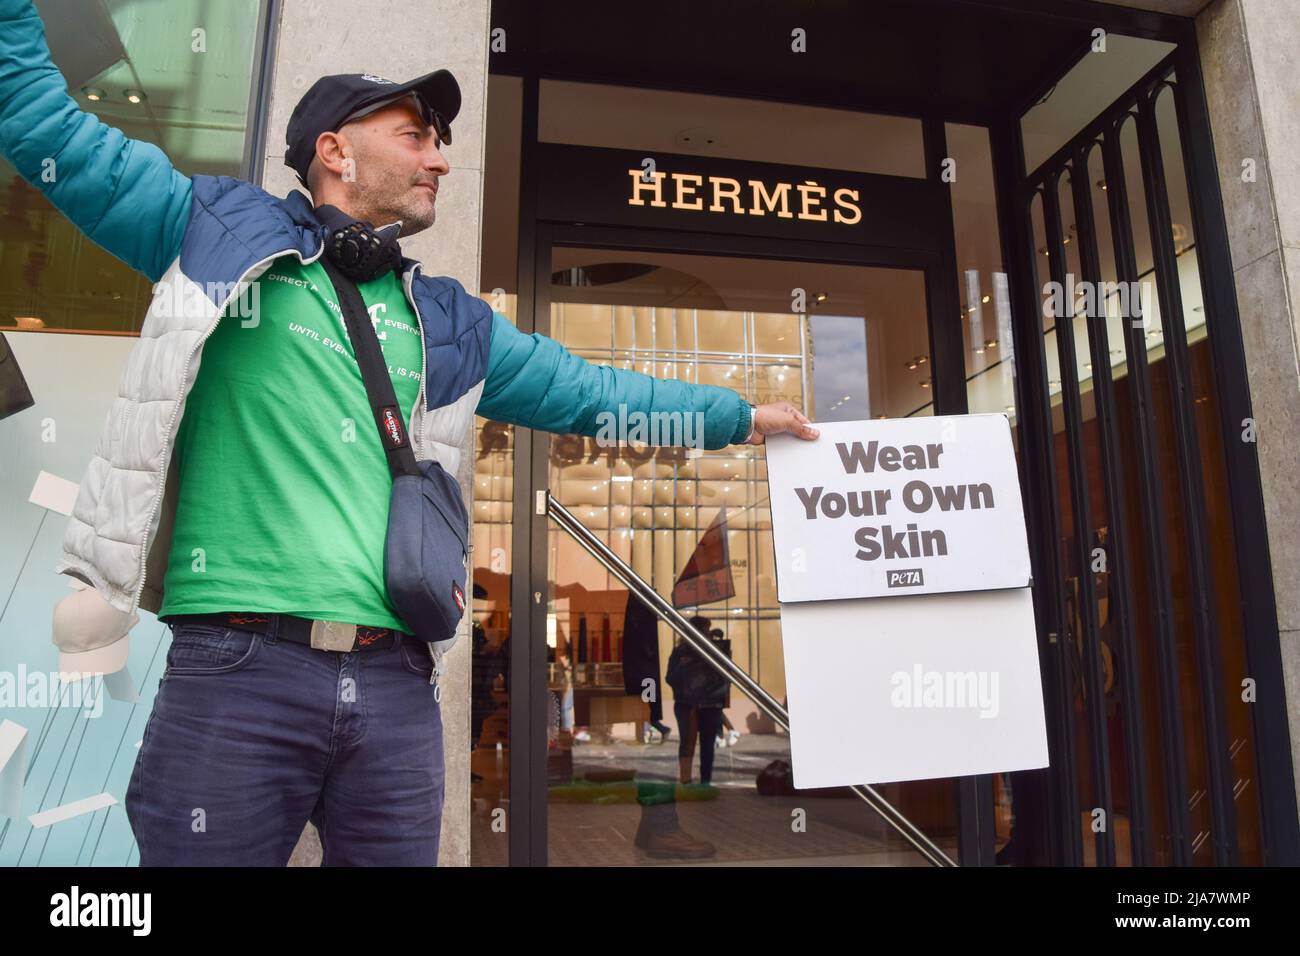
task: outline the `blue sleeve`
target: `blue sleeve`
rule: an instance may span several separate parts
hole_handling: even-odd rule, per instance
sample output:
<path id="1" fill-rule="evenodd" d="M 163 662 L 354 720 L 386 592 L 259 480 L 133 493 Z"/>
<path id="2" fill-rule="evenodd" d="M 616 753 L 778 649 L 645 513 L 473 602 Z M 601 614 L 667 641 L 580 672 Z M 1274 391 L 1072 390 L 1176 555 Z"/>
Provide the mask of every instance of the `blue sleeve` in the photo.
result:
<path id="1" fill-rule="evenodd" d="M 0 0 L 0 152 L 27 182 L 39 190 L 89 238 L 155 282 L 179 255 L 191 204 L 191 181 L 175 169 L 159 147 L 129 138 L 80 109 L 68 94 L 66 83 L 50 57 L 41 20 L 30 0 Z"/>
<path id="2" fill-rule="evenodd" d="M 604 430 L 633 413 L 691 414 L 690 436 L 696 434 L 694 422 L 702 423 L 703 447 L 713 450 L 744 441 L 750 432 L 751 409 L 741 396 L 728 388 L 655 378 L 637 372 L 590 364 L 543 335 L 521 333 L 501 313 L 494 313 L 488 364 L 479 413 L 491 419 L 553 432 L 600 436 Z M 644 440 L 651 444 L 681 444 L 663 439 L 673 435 L 664 417 L 665 428 L 648 427 Z"/>

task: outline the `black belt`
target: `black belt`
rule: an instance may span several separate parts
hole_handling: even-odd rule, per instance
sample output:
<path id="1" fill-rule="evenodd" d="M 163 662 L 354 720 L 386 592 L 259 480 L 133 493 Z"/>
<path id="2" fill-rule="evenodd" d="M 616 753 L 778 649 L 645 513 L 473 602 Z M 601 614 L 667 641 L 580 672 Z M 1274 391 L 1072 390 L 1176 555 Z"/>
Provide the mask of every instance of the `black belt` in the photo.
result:
<path id="1" fill-rule="evenodd" d="M 347 651 L 394 647 L 403 637 L 415 643 L 419 639 L 394 629 L 320 621 L 284 614 L 253 612 L 215 612 L 217 613 L 169 615 L 162 619 L 167 624 L 198 624 L 232 628 L 263 634 L 274 632 L 277 640 L 283 639 L 324 650 Z"/>

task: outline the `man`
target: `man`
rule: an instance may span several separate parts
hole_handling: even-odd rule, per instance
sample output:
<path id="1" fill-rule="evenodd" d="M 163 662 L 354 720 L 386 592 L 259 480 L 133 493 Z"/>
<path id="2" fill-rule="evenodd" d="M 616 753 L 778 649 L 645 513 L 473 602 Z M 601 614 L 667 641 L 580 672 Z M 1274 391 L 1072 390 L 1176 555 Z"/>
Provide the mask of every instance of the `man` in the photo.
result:
<path id="1" fill-rule="evenodd" d="M 706 448 L 787 431 L 814 438 L 809 421 L 787 404 L 753 409 L 733 392 L 588 365 L 545 337 L 523 334 L 452 278 L 421 276 L 418 263 L 400 256 L 396 241 L 432 226 L 460 89 L 445 69 L 400 85 L 372 74 L 325 76 L 306 92 L 289 122 L 285 160 L 308 190 L 281 199 L 239 179 L 179 174 L 156 146 L 130 140 L 78 108 L 49 57 L 41 23 L 29 0 L 0 0 L 0 149 L 21 174 L 95 241 L 155 282 L 155 295 L 76 501 L 57 569 L 90 585 L 55 608 L 54 635 L 64 670 L 113 671 L 123 666 L 137 606 L 158 611 L 174 635 L 125 801 L 144 865 L 284 865 L 309 817 L 319 829 L 326 865 L 435 865 L 444 795 L 439 679 L 451 639 L 430 644 L 416 640 L 385 593 L 383 561 L 390 478 L 333 287 L 320 261 L 340 228 L 361 228 L 374 255 L 357 265 L 357 285 L 379 337 L 414 451 L 455 475 L 475 412 L 500 421 L 563 433 L 595 434 L 602 411 L 701 413 Z"/>

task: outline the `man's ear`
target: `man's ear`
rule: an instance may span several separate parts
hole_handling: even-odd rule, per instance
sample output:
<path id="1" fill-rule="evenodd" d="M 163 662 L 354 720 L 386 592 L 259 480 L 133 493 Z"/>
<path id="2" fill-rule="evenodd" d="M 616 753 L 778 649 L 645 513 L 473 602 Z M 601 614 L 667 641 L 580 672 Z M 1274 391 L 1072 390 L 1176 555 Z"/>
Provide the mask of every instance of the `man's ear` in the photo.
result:
<path id="1" fill-rule="evenodd" d="M 345 134 L 335 131 L 327 131 L 320 134 L 316 142 L 316 160 L 322 171 L 328 170 L 338 176 L 342 176 L 346 168 L 350 167 L 353 153 L 352 145 Z"/>

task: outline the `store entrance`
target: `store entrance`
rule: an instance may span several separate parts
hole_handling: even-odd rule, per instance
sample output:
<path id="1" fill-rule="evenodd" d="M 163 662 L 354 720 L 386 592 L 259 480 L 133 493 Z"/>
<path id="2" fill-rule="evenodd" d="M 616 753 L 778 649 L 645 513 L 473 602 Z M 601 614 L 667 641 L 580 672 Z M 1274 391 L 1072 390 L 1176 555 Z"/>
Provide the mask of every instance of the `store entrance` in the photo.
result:
<path id="1" fill-rule="evenodd" d="M 532 678 L 532 693 L 545 700 L 546 732 L 529 735 L 538 753 L 528 763 L 545 774 L 532 788 L 545 827 L 546 862 L 559 865 L 639 865 L 690 861 L 894 865 L 925 865 L 926 859 L 847 790 L 795 795 L 789 783 L 789 736 L 734 687 L 719 710 L 678 703 L 663 675 L 679 638 L 569 535 L 552 522 L 546 526 L 543 560 L 533 564 L 533 590 L 545 596 L 544 657 Z M 937 263 L 919 254 L 848 255 L 835 262 L 773 257 L 739 238 L 675 237 L 641 231 L 552 226 L 543 229 L 548 260 L 537 295 L 536 326 L 591 363 L 735 389 L 752 402 L 789 401 L 818 421 L 932 415 L 941 375 L 930 344 Z M 711 451 L 569 436 L 542 441 L 534 435 L 534 470 L 547 490 L 658 593 L 715 640 L 776 700 L 785 699 L 785 679 L 763 449 L 746 446 Z M 878 792 L 955 860 L 961 816 L 955 779 L 883 785 Z M 657 704 L 642 699 L 647 676 L 663 694 Z M 790 826 L 796 809 L 807 814 L 799 828 Z M 845 727 L 845 747 L 862 730 Z"/>

